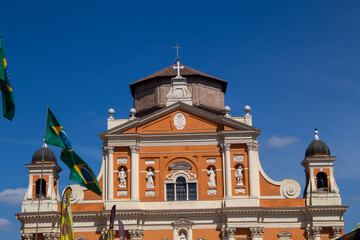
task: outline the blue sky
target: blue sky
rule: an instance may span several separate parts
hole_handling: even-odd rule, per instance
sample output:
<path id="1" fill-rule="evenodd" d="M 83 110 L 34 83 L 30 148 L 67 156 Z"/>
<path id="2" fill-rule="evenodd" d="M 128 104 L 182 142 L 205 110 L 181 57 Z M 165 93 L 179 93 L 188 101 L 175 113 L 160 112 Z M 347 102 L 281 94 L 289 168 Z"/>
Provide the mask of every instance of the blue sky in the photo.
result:
<path id="1" fill-rule="evenodd" d="M 314 128 L 318 128 L 320 139 L 326 142 L 336 159 L 335 176 L 341 192 L 344 205 L 351 206 L 345 216 L 345 230 L 350 231 L 355 224 L 359 222 L 360 202 L 360 192 L 356 186 L 360 186 L 359 165 L 360 110 L 359 106 L 360 86 L 360 14 L 360 2 L 355 0 L 341 1 L 330 0 L 308 1 L 227 1 L 223 3 L 216 1 L 114 1 L 10 1 L 0 0 L 1 16 L 0 27 L 16 102 L 16 112 L 13 122 L 0 117 L 0 158 L 3 165 L 0 171 L 0 233 L 5 239 L 18 239 L 20 225 L 13 215 L 20 211 L 20 203 L 28 183 L 26 164 L 31 162 L 32 155 L 41 146 L 45 128 L 46 108 L 48 104 L 66 130 L 75 150 L 97 173 L 100 168 L 102 143 L 98 136 L 106 127 L 107 110 L 111 107 L 115 109 L 115 118 L 126 118 L 133 103 L 128 84 L 174 63 L 176 51 L 172 48 L 179 42 L 181 63 L 229 82 L 225 103 L 231 107 L 231 116 L 244 116 L 243 106 L 251 105 L 254 125 L 263 130 L 260 136 L 260 154 L 262 166 L 269 176 L 276 180 L 293 177 L 304 187 L 305 177 L 301 163 L 308 144 L 312 141 Z M 59 163 L 64 170 L 60 176 L 60 188 L 68 184 L 68 172 L 64 164 Z M 59 158 L 59 149 L 51 148 Z"/>

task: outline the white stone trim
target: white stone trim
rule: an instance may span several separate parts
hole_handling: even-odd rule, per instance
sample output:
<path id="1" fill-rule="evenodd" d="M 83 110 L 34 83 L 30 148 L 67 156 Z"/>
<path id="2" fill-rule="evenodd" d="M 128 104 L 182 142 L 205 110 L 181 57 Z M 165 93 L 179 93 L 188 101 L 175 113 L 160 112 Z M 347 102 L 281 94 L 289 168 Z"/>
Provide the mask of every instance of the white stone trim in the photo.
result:
<path id="1" fill-rule="evenodd" d="M 280 186 L 280 193 L 283 198 L 296 198 L 300 196 L 301 190 L 300 184 L 296 181 L 291 179 L 285 179 L 282 181 L 276 181 L 271 179 L 264 171 L 260 163 L 259 164 L 259 172 L 264 178 L 267 181 L 271 184 L 275 185 L 276 186 Z"/>

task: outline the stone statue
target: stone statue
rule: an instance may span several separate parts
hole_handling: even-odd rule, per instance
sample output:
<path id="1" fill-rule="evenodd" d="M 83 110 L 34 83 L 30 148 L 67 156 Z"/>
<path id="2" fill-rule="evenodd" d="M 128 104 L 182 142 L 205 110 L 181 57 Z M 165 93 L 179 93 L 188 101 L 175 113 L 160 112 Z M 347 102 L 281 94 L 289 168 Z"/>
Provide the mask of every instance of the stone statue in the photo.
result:
<path id="1" fill-rule="evenodd" d="M 216 187 L 216 182 L 215 180 L 216 176 L 214 171 L 212 167 L 211 166 L 210 170 L 207 170 L 207 175 L 208 173 L 209 177 L 208 187 Z"/>
<path id="2" fill-rule="evenodd" d="M 154 188 L 154 171 L 153 173 L 151 169 L 150 168 L 148 172 L 147 170 L 146 181 L 147 179 L 147 188 Z"/>
<path id="3" fill-rule="evenodd" d="M 126 188 L 126 171 L 125 173 L 124 168 L 120 168 L 122 169 L 118 172 L 118 178 L 120 183 L 119 184 L 119 188 Z"/>
<path id="4" fill-rule="evenodd" d="M 242 165 L 240 165 L 236 171 L 235 174 L 236 182 L 238 183 L 235 185 L 243 185 L 242 178 L 243 180 L 243 175 L 242 173 L 243 169 L 244 169 Z"/>
<path id="5" fill-rule="evenodd" d="M 186 240 L 186 237 L 184 233 L 181 233 L 180 238 L 179 236 L 179 240 Z"/>

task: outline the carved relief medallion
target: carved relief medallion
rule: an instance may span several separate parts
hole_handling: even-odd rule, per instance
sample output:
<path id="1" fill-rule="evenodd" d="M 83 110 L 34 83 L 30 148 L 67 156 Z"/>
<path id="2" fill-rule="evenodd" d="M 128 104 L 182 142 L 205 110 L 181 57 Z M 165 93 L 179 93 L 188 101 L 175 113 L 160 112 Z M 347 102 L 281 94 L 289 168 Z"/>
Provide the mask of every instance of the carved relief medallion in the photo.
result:
<path id="1" fill-rule="evenodd" d="M 117 163 L 120 164 L 127 164 L 128 163 L 128 159 L 126 158 L 117 158 Z"/>
<path id="2" fill-rule="evenodd" d="M 128 191 L 124 190 L 119 190 L 121 191 L 117 191 L 117 196 L 127 196 L 128 195 Z"/>
<path id="3" fill-rule="evenodd" d="M 234 155 L 233 157 L 233 161 L 236 162 L 244 162 L 244 155 Z"/>
<path id="4" fill-rule="evenodd" d="M 207 158 L 206 161 L 206 163 L 216 163 L 216 159 L 214 158 Z"/>
<path id="5" fill-rule="evenodd" d="M 184 114 L 182 113 L 177 113 L 174 117 L 174 125 L 177 130 L 181 130 L 185 128 L 186 123 L 186 119 Z"/>

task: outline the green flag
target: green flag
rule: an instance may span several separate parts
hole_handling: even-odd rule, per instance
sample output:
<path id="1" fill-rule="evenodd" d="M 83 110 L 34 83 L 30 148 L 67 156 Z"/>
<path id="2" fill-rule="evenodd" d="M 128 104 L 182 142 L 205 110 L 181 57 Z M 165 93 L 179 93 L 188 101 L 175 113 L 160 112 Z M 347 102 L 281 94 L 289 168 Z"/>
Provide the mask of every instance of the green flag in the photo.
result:
<path id="1" fill-rule="evenodd" d="M 76 182 L 97 194 L 98 194 L 100 197 L 102 193 L 96 178 L 93 172 L 89 166 L 73 151 L 69 151 L 63 150 L 61 154 L 61 159 L 70 169 L 70 179 Z"/>
<path id="2" fill-rule="evenodd" d="M 92 191 L 100 196 L 102 192 L 101 191 L 99 185 L 95 176 L 93 172 L 89 166 L 73 151 L 71 143 L 68 137 L 63 128 L 52 112 L 48 107 L 46 127 L 45 142 L 50 145 L 61 147 L 63 149 L 61 155 L 60 159 L 69 167 L 70 171 L 70 179 L 76 182 Z"/>
<path id="3" fill-rule="evenodd" d="M 15 111 L 15 106 L 14 99 L 10 82 L 10 80 L 7 69 L 7 64 L 3 49 L 2 43 L 1 40 L 1 34 L 0 37 L 0 89 L 2 93 L 3 112 L 3 116 L 9 120 L 11 121 L 13 119 Z"/>

